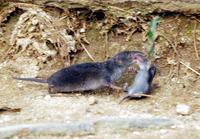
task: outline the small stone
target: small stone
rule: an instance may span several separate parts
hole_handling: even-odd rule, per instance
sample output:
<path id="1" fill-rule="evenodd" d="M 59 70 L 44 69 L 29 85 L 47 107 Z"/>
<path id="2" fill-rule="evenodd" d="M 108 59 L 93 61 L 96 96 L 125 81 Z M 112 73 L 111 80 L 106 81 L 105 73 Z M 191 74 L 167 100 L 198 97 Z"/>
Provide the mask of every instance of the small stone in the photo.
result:
<path id="1" fill-rule="evenodd" d="M 36 26 L 39 22 L 37 19 L 33 19 L 32 21 L 32 25 Z"/>
<path id="2" fill-rule="evenodd" d="M 161 129 L 160 132 L 161 135 L 165 135 L 170 132 L 166 129 Z"/>
<path id="3" fill-rule="evenodd" d="M 0 123 L 6 122 L 11 120 L 10 116 L 8 115 L 2 115 L 0 118 Z"/>
<path id="4" fill-rule="evenodd" d="M 133 134 L 136 135 L 141 135 L 141 133 L 137 131 L 134 131 Z"/>
<path id="5" fill-rule="evenodd" d="M 35 26 L 33 26 L 29 28 L 28 31 L 29 32 L 34 32 L 36 30 Z"/>
<path id="6" fill-rule="evenodd" d="M 82 28 L 80 29 L 80 33 L 84 33 L 86 31 L 84 30 L 86 29 Z"/>
<path id="7" fill-rule="evenodd" d="M 36 98 L 38 99 L 42 99 L 44 97 L 42 96 L 37 96 Z"/>
<path id="8" fill-rule="evenodd" d="M 50 100 L 51 98 L 51 96 L 49 95 L 47 95 L 43 98 L 46 100 Z"/>
<path id="9" fill-rule="evenodd" d="M 178 127 L 176 125 L 172 125 L 171 128 L 174 129 Z"/>
<path id="10" fill-rule="evenodd" d="M 95 97 L 91 96 L 93 97 L 90 97 L 88 101 L 89 105 L 92 105 L 97 104 L 97 99 L 96 101 Z"/>
<path id="11" fill-rule="evenodd" d="M 191 107 L 185 104 L 178 104 L 176 107 L 176 111 L 178 114 L 185 115 L 189 115 L 191 112 Z"/>
<path id="12" fill-rule="evenodd" d="M 18 82 L 17 85 L 17 87 L 21 88 L 25 86 L 22 82 Z"/>
<path id="13" fill-rule="evenodd" d="M 200 130 L 200 126 L 199 125 L 195 125 L 195 128 L 198 130 Z"/>
<path id="14" fill-rule="evenodd" d="M 199 95 L 200 93 L 196 91 L 194 91 L 193 94 L 195 95 Z"/>

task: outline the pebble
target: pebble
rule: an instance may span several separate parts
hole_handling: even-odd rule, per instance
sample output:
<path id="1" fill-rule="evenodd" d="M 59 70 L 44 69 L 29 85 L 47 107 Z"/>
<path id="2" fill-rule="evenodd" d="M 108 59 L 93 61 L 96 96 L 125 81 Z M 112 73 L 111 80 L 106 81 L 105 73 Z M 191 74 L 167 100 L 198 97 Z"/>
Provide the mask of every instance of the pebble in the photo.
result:
<path id="1" fill-rule="evenodd" d="M 39 22 L 37 19 L 33 19 L 32 21 L 32 25 L 36 26 Z"/>
<path id="2" fill-rule="evenodd" d="M 176 129 L 178 127 L 176 125 L 172 125 L 171 127 L 172 129 Z"/>
<path id="3" fill-rule="evenodd" d="M 88 101 L 89 105 L 93 105 L 98 103 L 97 102 L 96 98 L 92 96 L 93 97 L 89 97 Z"/>
<path id="4" fill-rule="evenodd" d="M 141 135 L 141 133 L 137 131 L 134 131 L 133 134 L 136 135 Z"/>
<path id="5" fill-rule="evenodd" d="M 43 98 L 46 100 L 50 100 L 51 98 L 51 96 L 49 95 L 47 95 Z"/>
<path id="6" fill-rule="evenodd" d="M 0 118 L 0 123 L 6 122 L 11 120 L 11 117 L 8 115 L 2 115 Z"/>
<path id="7" fill-rule="evenodd" d="M 179 104 L 177 105 L 176 106 L 176 110 L 177 114 L 185 115 L 189 115 L 191 112 L 191 107 L 185 104 Z"/>
<path id="8" fill-rule="evenodd" d="M 196 91 L 194 91 L 193 94 L 195 95 L 199 95 L 200 93 Z"/>
<path id="9" fill-rule="evenodd" d="M 170 132 L 166 129 L 160 129 L 159 133 L 160 131 L 160 135 L 165 135 L 169 133 Z"/>
<path id="10" fill-rule="evenodd" d="M 80 33 L 85 33 L 85 29 L 83 28 L 81 28 L 80 31 Z"/>

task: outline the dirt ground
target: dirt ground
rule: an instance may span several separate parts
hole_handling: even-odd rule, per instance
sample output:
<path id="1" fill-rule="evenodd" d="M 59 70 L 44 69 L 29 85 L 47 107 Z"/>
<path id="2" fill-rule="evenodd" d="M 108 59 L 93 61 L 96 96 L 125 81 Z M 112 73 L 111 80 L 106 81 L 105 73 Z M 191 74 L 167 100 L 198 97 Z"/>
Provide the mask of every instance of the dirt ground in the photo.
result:
<path id="1" fill-rule="evenodd" d="M 161 22 L 159 23 L 157 32 L 165 37 L 160 37 L 156 42 L 156 47 L 159 57 L 156 58 L 155 63 L 157 67 L 156 77 L 153 81 L 153 89 L 151 94 L 155 97 L 138 100 L 133 100 L 127 101 L 122 104 L 118 104 L 121 98 L 124 94 L 108 88 L 104 88 L 92 91 L 81 93 L 72 93 L 54 96 L 48 94 L 47 85 L 29 82 L 16 81 L 11 77 L 16 76 L 20 76 L 29 65 L 32 69 L 27 71 L 27 75 L 30 72 L 42 77 L 47 77 L 62 67 L 61 63 L 45 64 L 42 69 L 37 70 L 37 64 L 34 64 L 34 59 L 25 58 L 21 56 L 23 60 L 18 59 L 9 59 L 3 60 L 0 64 L 0 107 L 21 108 L 20 112 L 0 112 L 0 128 L 11 125 L 37 123 L 74 123 L 98 119 L 105 117 L 115 117 L 119 118 L 124 117 L 164 117 L 175 120 L 181 123 L 170 126 L 155 128 L 136 128 L 129 130 L 128 129 L 122 132 L 115 131 L 111 132 L 106 128 L 92 134 L 86 135 L 42 135 L 20 134 L 10 137 L 15 139 L 20 138 L 74 138 L 146 138 L 179 138 L 184 139 L 191 138 L 195 139 L 200 138 L 199 131 L 200 133 L 200 76 L 186 67 L 185 64 L 200 73 L 200 59 L 197 59 L 197 54 L 194 48 L 194 42 L 199 50 L 200 40 L 199 36 L 200 32 L 200 25 L 199 21 L 187 16 L 176 14 L 161 16 Z M 97 30 L 90 28 L 86 33 L 87 38 L 90 43 L 86 49 L 92 54 L 96 61 L 104 61 L 106 56 L 110 57 L 119 52 L 125 50 L 139 50 L 145 52 L 145 49 L 142 47 L 144 35 L 141 31 L 133 34 L 130 41 L 126 41 L 126 36 L 118 36 L 110 35 L 107 42 L 105 36 L 99 35 Z M 84 51 L 75 55 L 70 64 L 86 62 L 92 61 Z M 5 28 L 5 33 L 4 37 L 7 41 L 17 19 L 16 17 L 10 19 Z M 116 84 L 121 87 L 126 82 L 131 83 L 134 78 L 134 73 L 130 73 L 126 72 L 122 78 Z M 176 106 L 179 104 L 185 104 L 189 106 L 191 110 L 187 115 L 181 115 L 176 112 Z M 8 49 L 7 43 L 1 45 L 0 51 L 1 59 Z M 174 56 L 174 45 L 179 55 L 180 68 L 178 68 L 177 60 Z M 196 33 L 196 39 L 194 39 L 194 33 Z M 94 104 L 90 101 L 96 100 Z"/>

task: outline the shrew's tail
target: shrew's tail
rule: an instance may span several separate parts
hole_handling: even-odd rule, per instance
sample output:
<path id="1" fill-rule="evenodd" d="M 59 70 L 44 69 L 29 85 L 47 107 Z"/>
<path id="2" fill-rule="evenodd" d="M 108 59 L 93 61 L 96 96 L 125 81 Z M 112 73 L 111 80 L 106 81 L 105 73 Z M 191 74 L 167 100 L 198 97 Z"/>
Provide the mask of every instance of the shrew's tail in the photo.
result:
<path id="1" fill-rule="evenodd" d="M 41 83 L 47 83 L 47 80 L 45 79 L 31 78 L 24 78 L 16 77 L 12 77 L 17 80 L 30 81 Z"/>

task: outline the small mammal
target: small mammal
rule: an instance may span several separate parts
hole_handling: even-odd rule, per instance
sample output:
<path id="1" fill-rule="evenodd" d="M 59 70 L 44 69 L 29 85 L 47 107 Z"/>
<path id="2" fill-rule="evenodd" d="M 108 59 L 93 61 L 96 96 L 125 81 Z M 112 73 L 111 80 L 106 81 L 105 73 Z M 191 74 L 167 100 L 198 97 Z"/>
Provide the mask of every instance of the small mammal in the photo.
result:
<path id="1" fill-rule="evenodd" d="M 125 70 L 131 65 L 137 61 L 137 59 L 146 59 L 144 53 L 137 51 L 124 51 L 115 55 L 115 56 L 108 60 L 103 62 L 96 62 L 77 64 L 64 68 L 54 73 L 49 77 L 45 80 L 36 78 L 20 78 L 16 77 L 13 79 L 28 81 L 32 81 L 42 83 L 48 83 L 49 93 L 66 92 L 80 91 L 93 90 L 102 87 L 106 86 L 115 89 L 121 89 L 120 87 L 113 85 L 113 82 L 120 78 Z"/>
<path id="2" fill-rule="evenodd" d="M 133 83 L 130 87 L 127 88 L 127 84 L 124 88 L 125 90 L 123 91 L 128 93 L 123 97 L 119 103 L 121 103 L 126 100 L 136 98 L 134 99 L 145 97 L 143 96 L 148 96 L 147 94 L 149 93 L 151 88 L 151 84 L 156 72 L 156 66 L 153 64 L 151 64 L 149 70 L 147 67 L 147 60 L 144 60 L 140 59 L 136 61 L 139 66 L 139 71 L 137 73 Z"/>

